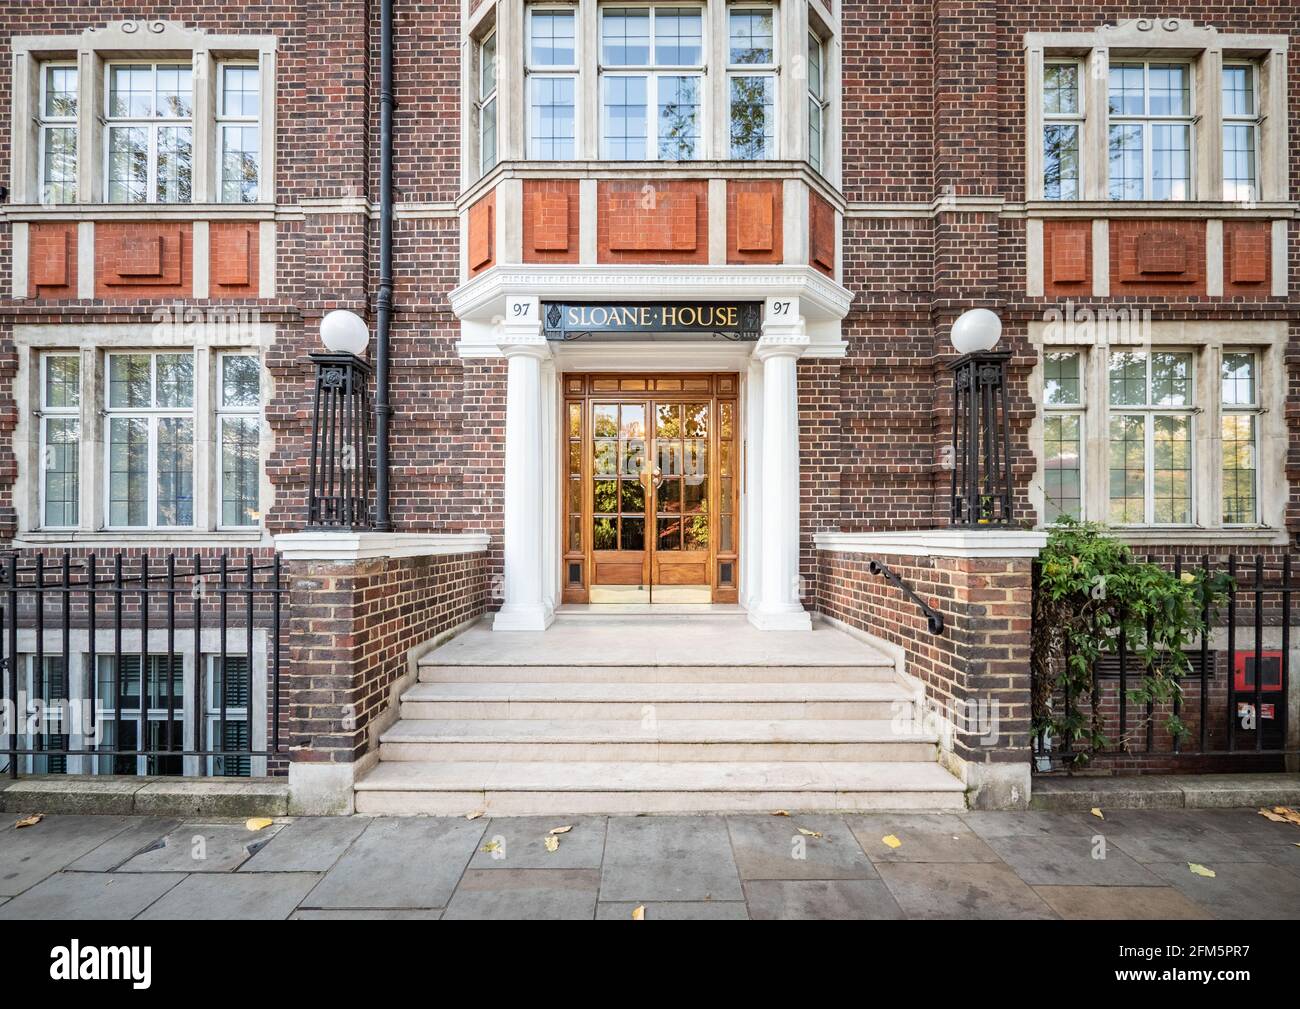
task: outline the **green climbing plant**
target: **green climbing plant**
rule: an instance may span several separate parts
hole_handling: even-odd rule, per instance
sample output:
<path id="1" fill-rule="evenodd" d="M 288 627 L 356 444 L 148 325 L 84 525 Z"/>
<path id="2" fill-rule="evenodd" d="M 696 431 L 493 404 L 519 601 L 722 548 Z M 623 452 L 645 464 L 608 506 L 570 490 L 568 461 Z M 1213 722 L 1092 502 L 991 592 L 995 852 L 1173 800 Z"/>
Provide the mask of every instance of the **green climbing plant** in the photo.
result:
<path id="1" fill-rule="evenodd" d="M 1035 733 L 1049 732 L 1055 744 L 1069 740 L 1073 764 L 1086 763 L 1096 752 L 1114 747 L 1128 749 L 1128 736 L 1108 737 L 1094 670 L 1101 657 L 1118 652 L 1122 633 L 1137 678 L 1126 694 L 1135 708 L 1172 706 L 1182 695 L 1180 680 L 1190 667 L 1185 649 L 1201 636 L 1205 607 L 1215 613 L 1230 585 L 1226 575 L 1187 571 L 1178 576 L 1156 564 L 1137 560 L 1130 549 L 1099 524 L 1064 520 L 1051 533 L 1039 560 L 1034 596 L 1034 627 L 1031 660 L 1034 674 L 1033 725 Z M 1178 715 L 1170 713 L 1163 726 L 1179 739 L 1189 734 Z"/>

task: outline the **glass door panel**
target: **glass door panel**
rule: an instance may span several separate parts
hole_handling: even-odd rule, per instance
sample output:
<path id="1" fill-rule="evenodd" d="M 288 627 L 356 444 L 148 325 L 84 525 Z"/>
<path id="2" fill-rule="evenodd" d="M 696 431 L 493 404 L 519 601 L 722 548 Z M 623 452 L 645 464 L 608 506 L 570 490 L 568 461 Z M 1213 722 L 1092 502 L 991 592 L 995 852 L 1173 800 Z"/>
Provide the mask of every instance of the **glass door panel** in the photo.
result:
<path id="1" fill-rule="evenodd" d="M 647 404 L 643 402 L 592 403 L 592 574 L 590 602 L 650 602 L 649 553 L 646 541 L 647 510 L 648 452 L 646 424 Z"/>

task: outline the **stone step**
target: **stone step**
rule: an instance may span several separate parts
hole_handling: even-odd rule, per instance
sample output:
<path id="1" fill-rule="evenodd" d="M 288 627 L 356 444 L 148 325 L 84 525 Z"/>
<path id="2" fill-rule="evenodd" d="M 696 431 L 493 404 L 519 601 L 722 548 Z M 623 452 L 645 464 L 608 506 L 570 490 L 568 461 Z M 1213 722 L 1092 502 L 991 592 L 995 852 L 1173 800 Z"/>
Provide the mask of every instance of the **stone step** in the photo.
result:
<path id="1" fill-rule="evenodd" d="M 476 811 L 488 816 L 787 811 L 794 813 L 822 810 L 949 810 L 965 808 L 964 785 L 933 762 L 865 763 L 783 762 L 485 762 L 381 762 L 356 784 L 356 808 L 359 813 L 379 815 L 467 815 Z"/>
<path id="2" fill-rule="evenodd" d="M 640 719 L 649 714 L 663 720 L 692 720 L 891 719 L 910 715 L 913 700 L 903 686 L 890 682 L 739 683 L 569 682 L 540 683 L 462 682 L 431 682 L 417 684 L 402 696 L 401 715 L 402 719 L 578 719 L 619 720 Z"/>
<path id="3" fill-rule="evenodd" d="M 778 665 L 575 665 L 465 664 L 422 661 L 419 666 L 419 681 L 427 683 L 546 683 L 569 682 L 604 683 L 689 683 L 856 682 L 894 683 L 896 679 L 893 664 L 883 657 L 879 665 L 782 666 Z"/>
<path id="4" fill-rule="evenodd" d="M 380 759 L 384 761 L 724 761 L 794 761 L 879 762 L 935 760 L 937 739 L 932 735 L 901 734 L 893 722 L 882 720 L 657 720 L 649 728 L 639 720 L 525 719 L 443 720 L 401 719 L 381 736 Z"/>

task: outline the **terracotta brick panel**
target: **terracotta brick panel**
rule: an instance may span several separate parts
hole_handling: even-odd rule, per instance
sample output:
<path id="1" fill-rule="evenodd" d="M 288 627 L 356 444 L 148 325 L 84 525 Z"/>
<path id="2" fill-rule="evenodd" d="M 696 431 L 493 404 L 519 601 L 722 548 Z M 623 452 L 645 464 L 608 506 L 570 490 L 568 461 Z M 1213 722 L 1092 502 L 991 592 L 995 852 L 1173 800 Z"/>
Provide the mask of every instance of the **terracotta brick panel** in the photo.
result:
<path id="1" fill-rule="evenodd" d="M 494 263 L 495 229 L 495 190 L 472 205 L 469 211 L 468 265 L 471 275 L 490 268 Z"/>
<path id="2" fill-rule="evenodd" d="M 212 222 L 209 227 L 210 297 L 257 297 L 259 292 L 259 230 L 257 224 L 246 222 Z"/>
<path id="3" fill-rule="evenodd" d="M 598 260 L 602 262 L 640 263 L 708 263 L 708 194 L 706 181 L 657 182 L 653 183 L 632 180 L 627 182 L 598 182 L 598 213 L 597 226 Z"/>
<path id="4" fill-rule="evenodd" d="M 523 186 L 523 257 L 525 262 L 550 262 L 577 263 L 579 256 L 579 185 L 577 180 L 524 180 Z"/>
<path id="5" fill-rule="evenodd" d="M 835 260 L 835 210 L 829 203 L 814 193 L 809 194 L 810 264 L 827 275 L 833 275 Z"/>
<path id="6" fill-rule="evenodd" d="M 733 264 L 756 263 L 779 263 L 783 260 L 782 184 L 778 181 L 761 180 L 751 181 L 729 180 L 727 186 L 727 262 Z"/>
<path id="7" fill-rule="evenodd" d="M 95 229 L 95 273 L 97 298 L 141 298 L 192 297 L 192 225 L 188 223 L 156 222 L 99 222 Z"/>
<path id="8" fill-rule="evenodd" d="M 1091 221 L 1049 220 L 1044 222 L 1044 291 L 1050 295 L 1086 293 L 1090 291 L 1092 275 Z"/>
<path id="9" fill-rule="evenodd" d="M 1205 292 L 1206 246 L 1205 221 L 1181 221 L 1112 219 L 1110 223 L 1111 295 L 1203 296 Z"/>
<path id="10" fill-rule="evenodd" d="M 52 222 L 31 224 L 29 233 L 28 294 L 29 298 L 72 298 L 76 296 L 76 284 L 77 228 L 75 223 Z"/>
<path id="11" fill-rule="evenodd" d="M 1271 226 L 1269 222 L 1249 221 L 1224 221 L 1224 294 L 1268 294 L 1271 277 Z"/>

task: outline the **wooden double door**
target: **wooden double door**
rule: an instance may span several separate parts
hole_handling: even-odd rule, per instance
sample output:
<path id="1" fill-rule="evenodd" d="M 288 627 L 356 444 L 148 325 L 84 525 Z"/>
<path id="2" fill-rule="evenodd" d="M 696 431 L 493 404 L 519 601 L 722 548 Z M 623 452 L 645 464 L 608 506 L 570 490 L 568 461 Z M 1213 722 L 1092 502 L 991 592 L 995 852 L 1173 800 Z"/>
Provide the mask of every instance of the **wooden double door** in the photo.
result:
<path id="1" fill-rule="evenodd" d="M 737 375 L 597 375 L 565 375 L 565 508 L 563 600 L 596 603 L 700 603 L 736 601 L 738 580 L 738 502 Z"/>

